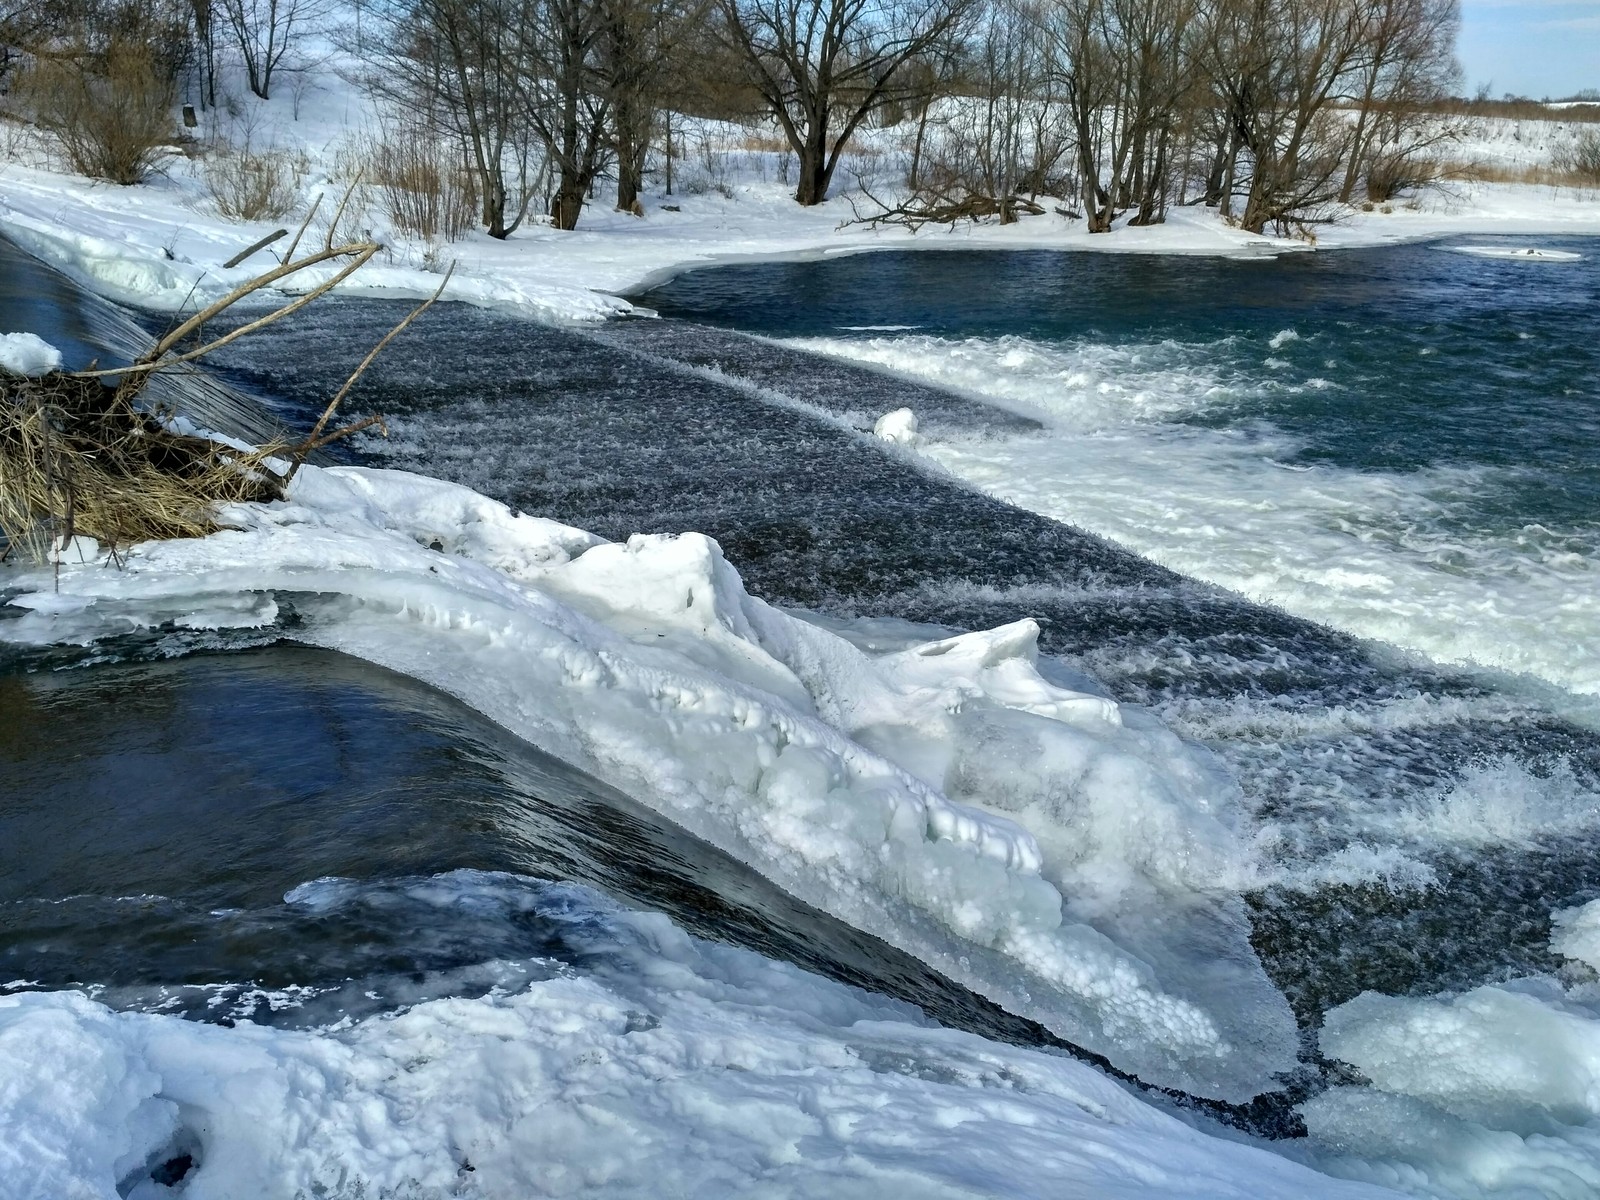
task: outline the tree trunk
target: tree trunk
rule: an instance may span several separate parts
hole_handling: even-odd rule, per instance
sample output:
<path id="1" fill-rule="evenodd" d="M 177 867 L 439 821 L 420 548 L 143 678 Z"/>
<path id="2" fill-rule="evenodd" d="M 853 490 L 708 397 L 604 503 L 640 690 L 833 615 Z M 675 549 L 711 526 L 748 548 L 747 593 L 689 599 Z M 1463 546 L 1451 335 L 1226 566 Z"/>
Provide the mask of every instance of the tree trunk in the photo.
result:
<path id="1" fill-rule="evenodd" d="M 643 212 L 639 197 L 642 187 L 648 147 L 648 124 L 645 125 L 643 137 L 638 136 L 636 121 L 630 116 L 619 111 L 615 119 L 616 130 L 615 145 L 617 164 L 617 193 L 616 210 L 642 216 Z"/>
<path id="2" fill-rule="evenodd" d="M 831 173 L 828 168 L 828 157 L 825 137 L 809 132 L 799 156 L 799 180 L 796 195 L 797 202 L 803 206 L 814 206 L 820 204 L 826 199 Z"/>
<path id="3" fill-rule="evenodd" d="M 555 228 L 564 231 L 571 231 L 576 229 L 581 213 L 585 190 L 581 182 L 564 170 L 561 176 L 561 183 L 551 202 L 550 215 Z"/>
<path id="4" fill-rule="evenodd" d="M 508 235 L 505 220 L 505 211 L 507 200 L 503 181 L 495 174 L 487 170 L 479 172 L 482 188 L 482 220 L 488 235 L 503 241 Z"/>

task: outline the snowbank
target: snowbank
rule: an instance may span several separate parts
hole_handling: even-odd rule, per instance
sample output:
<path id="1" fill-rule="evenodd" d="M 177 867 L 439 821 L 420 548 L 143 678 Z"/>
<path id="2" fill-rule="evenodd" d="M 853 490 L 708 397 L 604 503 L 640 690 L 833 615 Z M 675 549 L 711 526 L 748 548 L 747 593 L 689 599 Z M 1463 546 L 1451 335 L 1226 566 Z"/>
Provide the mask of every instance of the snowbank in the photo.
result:
<path id="1" fill-rule="evenodd" d="M 564 926 L 561 939 L 584 965 L 541 972 L 525 988 L 419 1003 L 409 1010 L 318 1031 L 199 1024 L 164 1015 L 114 1012 L 75 993 L 0 995 L 0 1191 L 10 1200 L 144 1200 L 174 1194 L 151 1179 L 181 1177 L 185 1200 L 464 1196 L 508 1200 L 547 1195 L 862 1197 L 1046 1196 L 1065 1184 L 1073 1194 L 1152 1200 L 1377 1200 L 1384 1192 L 1320 1176 L 1265 1151 L 1208 1137 L 1155 1110 L 1088 1066 L 1055 1054 L 1001 1045 L 931 1025 L 914 1010 L 734 948 L 693 940 L 661 916 L 620 911 L 587 890 L 501 875 L 460 872 L 399 885 L 414 899 Z M 380 886 L 328 879 L 296 888 L 287 900 L 337 914 Z"/>
<path id="2" fill-rule="evenodd" d="M 1174 207 L 1163 224 L 1090 235 L 1083 221 L 1052 211 L 1008 225 L 866 228 L 842 186 L 828 203 L 805 209 L 794 203 L 786 152 L 750 146 L 782 146 L 776 129 L 679 118 L 672 122 L 691 153 L 678 164 L 678 192 L 646 191 L 643 218 L 613 211 L 603 195 L 585 207 L 578 231 L 558 232 L 534 217 L 506 242 L 475 233 L 456 243 L 433 244 L 392 229 L 375 198 L 357 195 L 345 223 L 385 242 L 386 257 L 343 286 L 348 293 L 411 297 L 432 294 L 445 263 L 457 260 L 447 297 L 555 321 L 591 321 L 631 309 L 622 299 L 683 270 L 725 262 L 818 257 L 883 249 L 1070 249 L 1112 252 L 1257 256 L 1308 250 L 1304 241 L 1252 234 L 1229 226 L 1212 208 Z M 342 195 L 357 141 L 379 123 L 371 99 L 348 81 L 361 67 L 330 45 L 292 95 L 259 102 L 234 83 L 245 109 L 236 120 L 214 110 L 200 113 L 202 143 L 251 137 L 256 150 L 272 149 L 296 163 L 298 203 L 291 217 L 235 223 L 221 217 L 196 160 L 176 158 L 146 184 L 120 188 L 41 168 L 46 158 L 11 163 L 0 183 L 0 232 L 108 298 L 158 309 L 177 309 L 195 299 L 217 297 L 272 262 L 265 251 L 237 269 L 220 265 L 282 223 L 292 228 L 315 194 Z M 1456 233 L 1600 233 L 1600 202 L 1575 191 L 1525 185 L 1460 184 L 1319 227 L 1319 247 L 1370 245 Z M 1517 166 L 1546 163 L 1564 135 L 1559 122 L 1487 122 L 1459 152 L 1463 160 Z M 883 195 L 899 185 L 905 129 L 858 130 L 864 160 L 878 164 L 874 187 Z M 309 288 L 316 278 L 309 273 L 295 285 Z"/>
<path id="3" fill-rule="evenodd" d="M 15 641 L 81 641 L 163 623 L 268 626 L 289 610 L 305 623 L 291 635 L 363 657 L 450 691 L 518 735 L 618 787 L 751 865 L 795 895 L 928 961 L 944 973 L 1155 1083 L 1239 1101 L 1262 1090 L 1296 1059 L 1295 1022 L 1254 956 L 1239 892 L 1258 877 L 1254 848 L 1234 785 L 1202 750 L 1184 744 L 1148 715 L 1048 682 L 1037 669 L 1036 627 L 1030 620 L 871 657 L 840 636 L 750 598 L 714 542 L 700 535 L 636 536 L 623 545 L 507 509 L 464 488 L 399 472 L 353 469 L 303 470 L 288 503 L 229 510 L 230 529 L 205 539 L 135 546 L 121 571 L 69 564 L 54 572 L 0 576 L 26 615 L 0 623 L 0 637 Z"/>

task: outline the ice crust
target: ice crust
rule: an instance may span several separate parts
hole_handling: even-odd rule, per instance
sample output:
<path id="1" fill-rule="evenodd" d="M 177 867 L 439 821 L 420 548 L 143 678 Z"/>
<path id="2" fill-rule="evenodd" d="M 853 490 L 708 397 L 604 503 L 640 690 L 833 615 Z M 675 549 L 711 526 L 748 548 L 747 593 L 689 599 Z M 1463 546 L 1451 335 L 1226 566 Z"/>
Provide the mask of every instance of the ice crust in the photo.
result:
<path id="1" fill-rule="evenodd" d="M 1583 963 L 1569 977 L 1533 976 L 1455 994 L 1418 998 L 1365 993 L 1328 1013 L 1320 1037 L 1322 1053 L 1355 1066 L 1371 1085 L 1334 1087 L 1301 1107 L 1318 1153 L 1311 1160 L 1341 1175 L 1392 1185 L 1420 1195 L 1466 1198 L 1507 1197 L 1576 1200 L 1600 1194 L 1600 985 L 1594 978 L 1600 954 L 1600 901 L 1554 913 L 1553 951 Z"/>
<path id="2" fill-rule="evenodd" d="M 0 624 L 10 641 L 79 642 L 160 623 L 262 626 L 288 606 L 304 621 L 291 635 L 366 658 L 452 692 L 513 732 L 651 805 L 807 901 L 926 960 L 944 973 L 1154 1083 L 1234 1101 L 1259 1093 L 1296 1059 L 1295 1022 L 1251 951 L 1240 892 L 1258 878 L 1253 831 L 1240 825 L 1238 790 L 1205 752 L 1181 741 L 1149 715 L 1046 680 L 1031 620 L 871 655 L 837 634 L 750 597 L 714 542 L 700 535 L 636 536 L 622 544 L 508 509 L 464 488 L 400 472 L 340 468 L 302 471 L 290 502 L 229 510 L 231 528 L 205 539 L 136 546 L 121 571 L 67 563 L 55 572 L 6 578 L 24 615 Z"/>
<path id="3" fill-rule="evenodd" d="M 691 938 L 661 915 L 622 911 L 585 889 L 487 873 L 458 872 L 404 884 L 412 900 L 564 926 L 562 941 L 584 965 L 505 973 L 524 981 L 484 996 L 429 999 L 405 1010 L 314 1030 L 201 1024 L 166 1015 L 114 1011 L 74 992 L 0 996 L 0 1194 L 11 1200 L 146 1200 L 180 1193 L 187 1200 L 291 1200 L 298 1197 L 526 1200 L 530 1197 L 951 1197 L 1081 1195 L 1153 1200 L 1377 1200 L 1388 1192 L 1319 1175 L 1264 1150 L 1210 1137 L 1160 1112 L 1091 1067 L 1055 1053 L 1003 1045 L 933 1025 L 915 1010 L 744 951 Z M 328 879 L 296 887 L 286 900 L 336 916 L 378 885 Z M 183 1152 L 192 1164 L 176 1193 L 149 1181 L 153 1170 Z"/>
<path id="4" fill-rule="evenodd" d="M 0 334 L 0 372 L 18 376 L 35 377 L 43 375 L 60 368 L 62 361 L 61 352 L 32 332 Z"/>

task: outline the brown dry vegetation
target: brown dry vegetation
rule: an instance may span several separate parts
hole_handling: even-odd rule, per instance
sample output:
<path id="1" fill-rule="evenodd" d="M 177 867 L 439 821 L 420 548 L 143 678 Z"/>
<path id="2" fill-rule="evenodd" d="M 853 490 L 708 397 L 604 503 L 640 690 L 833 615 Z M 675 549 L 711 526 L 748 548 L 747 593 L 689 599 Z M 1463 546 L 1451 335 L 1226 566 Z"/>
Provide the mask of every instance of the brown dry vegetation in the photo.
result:
<path id="1" fill-rule="evenodd" d="M 0 532 L 13 550 L 37 561 L 45 560 L 52 544 L 65 544 L 80 533 L 114 549 L 143 540 L 201 536 L 217 530 L 216 506 L 221 503 L 278 499 L 284 479 L 267 465 L 277 446 L 242 453 L 209 439 L 173 432 L 162 419 L 134 408 L 137 386 L 108 387 L 102 381 L 57 371 L 38 379 L 0 376 Z"/>
<path id="2" fill-rule="evenodd" d="M 170 152 L 175 130 L 171 114 L 176 89 L 146 46 L 134 41 L 116 42 L 101 54 L 90 57 L 40 58 L 20 73 L 14 88 L 17 105 L 57 141 L 72 171 L 126 186 L 143 181 Z"/>
<path id="3" fill-rule="evenodd" d="M 151 411 L 139 401 L 153 373 L 197 358 L 305 307 L 365 265 L 381 248 L 372 241 L 324 246 L 297 259 L 293 255 L 316 210 L 314 205 L 278 268 L 266 272 L 185 321 L 128 367 L 70 373 L 57 370 L 36 379 L 0 373 L 0 532 L 6 557 L 15 553 L 43 562 L 78 535 L 91 537 L 112 551 L 141 541 L 206 535 L 222 527 L 218 506 L 229 502 L 277 500 L 309 453 L 343 436 L 383 423 L 377 416 L 329 430 L 340 405 L 378 353 L 438 297 L 444 286 L 391 330 L 363 359 L 302 442 L 241 450 L 211 438 L 178 431 L 171 412 Z M 337 263 L 335 274 L 307 292 L 207 343 L 184 350 L 184 342 L 233 305 L 306 268 Z"/>

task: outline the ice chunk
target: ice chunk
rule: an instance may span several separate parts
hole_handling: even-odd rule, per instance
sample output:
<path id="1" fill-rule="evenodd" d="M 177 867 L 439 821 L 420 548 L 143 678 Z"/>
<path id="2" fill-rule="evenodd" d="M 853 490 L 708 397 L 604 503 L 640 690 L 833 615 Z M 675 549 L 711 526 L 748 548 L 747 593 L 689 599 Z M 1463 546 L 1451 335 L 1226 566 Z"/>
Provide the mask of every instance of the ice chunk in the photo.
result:
<path id="1" fill-rule="evenodd" d="M 1551 949 L 1560 955 L 1583 963 L 1600 973 L 1600 899 L 1584 905 L 1557 911 L 1552 916 L 1554 931 L 1550 941 Z"/>
<path id="2" fill-rule="evenodd" d="M 879 418 L 874 427 L 874 435 L 887 442 L 899 444 L 911 444 L 915 442 L 918 430 L 917 419 L 912 409 L 904 407 L 885 414 Z"/>
<path id="3" fill-rule="evenodd" d="M 1424 1195 L 1536 1197 L 1563 1200 L 1600 1194 L 1600 985 L 1536 976 L 1477 988 L 1458 995 L 1412 998 L 1367 992 L 1328 1013 L 1320 1039 L 1322 1053 L 1353 1065 L 1370 1081 L 1371 1087 L 1337 1087 L 1301 1106 L 1308 1129 L 1325 1154 L 1317 1160 L 1328 1169 L 1357 1178 L 1403 1181 Z M 1556 913 L 1553 949 L 1576 958 L 1594 954 L 1598 903 Z"/>
<path id="4" fill-rule="evenodd" d="M 0 334 L 0 372 L 18 376 L 36 377 L 61 369 L 62 357 L 60 351 L 33 333 L 22 332 Z"/>

